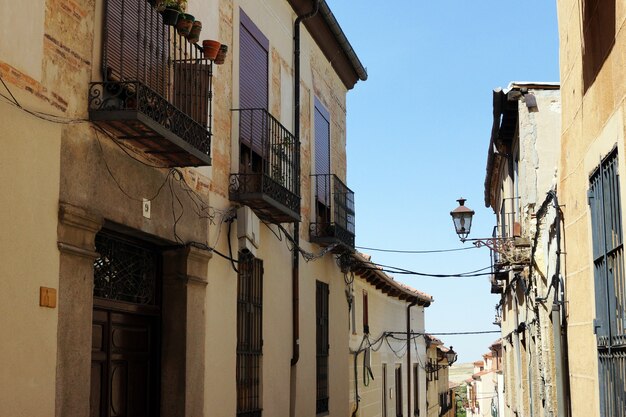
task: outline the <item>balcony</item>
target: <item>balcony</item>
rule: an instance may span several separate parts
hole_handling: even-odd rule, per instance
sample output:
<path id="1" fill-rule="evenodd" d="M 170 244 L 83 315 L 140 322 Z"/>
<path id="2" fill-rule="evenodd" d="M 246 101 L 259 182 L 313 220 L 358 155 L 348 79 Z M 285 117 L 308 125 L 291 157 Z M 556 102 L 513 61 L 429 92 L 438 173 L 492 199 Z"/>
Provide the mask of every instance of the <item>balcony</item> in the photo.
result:
<path id="1" fill-rule="evenodd" d="M 261 220 L 273 223 L 280 223 L 300 221 L 300 144 L 296 137 L 283 126 L 265 109 L 233 109 L 239 116 L 240 156 L 239 172 L 231 174 L 229 191 L 230 199 L 250 207 Z"/>
<path id="2" fill-rule="evenodd" d="M 110 133 L 120 141 L 128 143 L 168 167 L 176 167 L 210 165 L 211 126 L 212 62 L 203 55 L 202 48 L 187 41 L 185 37 L 178 35 L 173 27 L 165 25 L 160 14 L 146 1 L 106 0 L 104 21 L 102 66 L 103 82 L 90 82 L 88 107 L 90 120 Z"/>
<path id="3" fill-rule="evenodd" d="M 310 241 L 323 246 L 327 246 L 338 243 L 338 251 L 346 249 L 354 250 L 355 234 L 355 217 L 354 194 L 335 174 L 318 174 L 311 176 L 315 193 L 316 206 L 315 211 L 315 222 L 310 223 Z"/>

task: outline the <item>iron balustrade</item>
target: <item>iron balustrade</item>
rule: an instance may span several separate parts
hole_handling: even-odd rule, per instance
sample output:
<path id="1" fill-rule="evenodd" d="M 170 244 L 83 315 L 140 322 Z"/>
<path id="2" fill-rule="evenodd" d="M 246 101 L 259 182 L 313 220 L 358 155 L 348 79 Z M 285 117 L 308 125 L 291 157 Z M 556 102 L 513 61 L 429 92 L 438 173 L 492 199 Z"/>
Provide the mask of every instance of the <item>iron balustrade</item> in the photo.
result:
<path id="1" fill-rule="evenodd" d="M 212 114 L 212 61 L 205 57 L 202 48 L 176 33 L 175 27 L 164 24 L 161 16 L 146 0 L 106 0 L 103 30 L 102 82 L 91 82 L 89 92 L 89 111 L 91 120 L 108 128 L 121 140 L 127 140 L 170 165 L 210 165 L 211 124 Z"/>
<path id="2" fill-rule="evenodd" d="M 238 173 L 231 174 L 230 187 L 230 199 L 249 205 L 262 219 L 274 222 L 287 222 L 300 220 L 300 141 L 264 108 L 253 109 L 232 109 L 239 115 L 240 157 L 240 168 Z"/>
<path id="3" fill-rule="evenodd" d="M 315 174 L 311 176 L 315 193 L 316 204 L 315 221 L 310 223 L 310 241 L 323 245 L 337 243 L 354 250 L 355 238 L 355 215 L 354 194 L 335 174 Z"/>

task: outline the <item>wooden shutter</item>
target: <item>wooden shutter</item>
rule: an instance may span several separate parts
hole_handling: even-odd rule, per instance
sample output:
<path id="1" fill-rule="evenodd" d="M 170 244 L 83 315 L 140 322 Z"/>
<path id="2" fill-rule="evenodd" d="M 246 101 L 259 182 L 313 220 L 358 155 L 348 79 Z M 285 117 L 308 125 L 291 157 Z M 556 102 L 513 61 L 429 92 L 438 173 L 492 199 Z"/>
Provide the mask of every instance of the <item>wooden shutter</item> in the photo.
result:
<path id="1" fill-rule="evenodd" d="M 244 12 L 240 9 L 240 61 L 239 74 L 240 78 L 239 105 L 240 109 L 268 109 L 268 59 L 269 41 Z M 241 112 L 240 133 L 240 140 L 259 155 L 266 157 L 263 144 L 266 128 L 264 114 L 258 110 L 254 112 Z"/>
<path id="2" fill-rule="evenodd" d="M 315 174 L 330 174 L 330 116 L 328 112 L 318 99 L 315 98 L 314 126 L 315 132 Z M 323 179 L 317 176 L 317 183 L 318 185 L 316 195 L 317 199 L 325 205 L 330 206 L 330 177 Z"/>
<path id="3" fill-rule="evenodd" d="M 205 127 L 207 126 L 208 118 L 209 77 L 210 69 L 208 65 L 197 63 L 183 63 L 174 65 L 174 105 L 180 110 Z"/>
<path id="4" fill-rule="evenodd" d="M 145 84 L 158 93 L 165 95 L 167 84 L 167 60 L 169 56 L 169 28 L 162 23 L 162 18 L 146 0 L 106 0 L 106 18 L 104 26 L 105 33 L 103 67 L 104 76 L 106 80 L 121 81 L 138 80 Z"/>

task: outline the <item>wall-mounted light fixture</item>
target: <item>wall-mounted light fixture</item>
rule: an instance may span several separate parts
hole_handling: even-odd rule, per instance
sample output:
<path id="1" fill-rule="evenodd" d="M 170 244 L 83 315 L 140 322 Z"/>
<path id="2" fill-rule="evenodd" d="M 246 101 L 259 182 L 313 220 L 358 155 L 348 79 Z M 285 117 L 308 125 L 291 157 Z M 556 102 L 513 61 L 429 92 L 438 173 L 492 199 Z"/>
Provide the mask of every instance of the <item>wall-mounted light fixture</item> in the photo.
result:
<path id="1" fill-rule="evenodd" d="M 512 238 L 497 237 L 473 239 L 468 239 L 467 237 L 470 233 L 474 211 L 465 205 L 466 199 L 460 197 L 457 201 L 459 202 L 459 206 L 449 213 L 452 217 L 456 233 L 459 235 L 461 242 L 471 241 L 476 247 L 486 246 L 491 250 L 498 253 L 504 253 L 512 248 L 514 239 Z"/>

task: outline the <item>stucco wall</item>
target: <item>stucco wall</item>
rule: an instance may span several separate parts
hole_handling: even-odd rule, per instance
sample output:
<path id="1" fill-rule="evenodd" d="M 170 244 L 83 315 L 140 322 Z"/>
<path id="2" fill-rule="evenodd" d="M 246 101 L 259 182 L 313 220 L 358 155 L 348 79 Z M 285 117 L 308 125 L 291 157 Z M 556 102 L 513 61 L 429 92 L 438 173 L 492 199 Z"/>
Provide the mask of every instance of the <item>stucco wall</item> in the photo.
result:
<path id="1" fill-rule="evenodd" d="M 3 150 L 0 154 L 0 193 L 3 203 L 0 209 L 0 278 L 0 331 L 3 341 L 0 345 L 0 414 L 10 416 L 54 416 L 57 345 L 56 341 L 58 308 L 39 307 L 39 287 L 59 288 L 59 253 L 56 247 L 59 179 L 59 162 L 61 127 L 42 121 L 2 101 L 0 105 L 0 142 Z M 26 97 L 19 96 L 24 106 L 33 105 Z"/>

